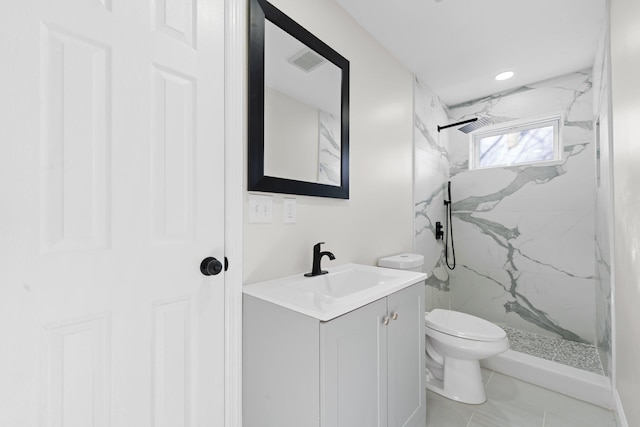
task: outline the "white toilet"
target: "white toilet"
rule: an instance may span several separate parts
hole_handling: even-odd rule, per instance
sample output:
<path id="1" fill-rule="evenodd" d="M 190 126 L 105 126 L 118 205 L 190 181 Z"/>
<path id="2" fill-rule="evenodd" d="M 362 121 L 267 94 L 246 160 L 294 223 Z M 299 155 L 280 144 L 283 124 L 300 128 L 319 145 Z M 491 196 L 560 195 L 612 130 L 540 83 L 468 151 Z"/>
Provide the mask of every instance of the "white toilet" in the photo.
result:
<path id="1" fill-rule="evenodd" d="M 471 315 L 450 310 L 435 309 L 425 315 L 426 351 L 426 365 L 427 388 L 450 399 L 470 404 L 480 404 L 486 401 L 486 395 L 482 381 L 479 361 L 506 351 L 509 347 L 505 331 L 493 323 Z M 382 267 L 422 271 L 423 256 L 415 254 L 402 254 L 380 259 L 378 265 Z"/>
<path id="2" fill-rule="evenodd" d="M 505 331 L 501 328 L 492 323 L 474 316 L 450 310 L 434 309 L 425 316 L 427 380 L 427 388 L 450 399 L 471 404 L 479 404 L 487 401 L 482 381 L 479 361 L 506 351 L 509 347 Z"/>

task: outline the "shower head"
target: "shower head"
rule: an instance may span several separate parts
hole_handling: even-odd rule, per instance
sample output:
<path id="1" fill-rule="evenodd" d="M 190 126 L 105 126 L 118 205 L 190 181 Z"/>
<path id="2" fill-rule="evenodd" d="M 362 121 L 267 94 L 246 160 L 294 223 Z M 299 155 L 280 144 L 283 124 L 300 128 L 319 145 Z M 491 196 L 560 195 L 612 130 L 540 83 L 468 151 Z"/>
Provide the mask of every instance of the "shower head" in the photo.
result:
<path id="1" fill-rule="evenodd" d="M 476 130 L 484 126 L 491 124 L 491 122 L 487 117 L 478 118 L 476 117 L 471 119 L 465 120 L 447 125 L 441 126 L 437 126 L 438 132 L 445 129 L 456 126 L 465 125 L 458 129 L 464 133 L 467 134 Z"/>
<path id="2" fill-rule="evenodd" d="M 467 134 L 476 130 L 480 128 L 491 124 L 491 122 L 488 118 L 484 117 L 478 118 L 475 121 L 465 125 L 465 126 L 460 127 L 458 130 L 466 134 Z"/>

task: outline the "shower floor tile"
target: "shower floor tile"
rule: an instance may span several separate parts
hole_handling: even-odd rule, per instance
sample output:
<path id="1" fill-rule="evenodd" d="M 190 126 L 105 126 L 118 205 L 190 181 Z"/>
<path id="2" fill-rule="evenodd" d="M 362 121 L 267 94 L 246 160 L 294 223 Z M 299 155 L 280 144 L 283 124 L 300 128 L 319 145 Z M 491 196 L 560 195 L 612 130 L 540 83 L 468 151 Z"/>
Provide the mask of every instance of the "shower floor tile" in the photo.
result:
<path id="1" fill-rule="evenodd" d="M 604 375 L 597 349 L 594 345 L 586 344 L 519 330 L 506 326 L 500 326 L 506 331 L 509 341 L 510 349 L 516 351 L 594 373 Z"/>
<path id="2" fill-rule="evenodd" d="M 614 412 L 581 401 L 513 378 L 484 368 L 482 373 L 487 395 L 487 402 L 480 405 L 470 405 L 453 401 L 427 390 L 427 420 L 426 427 L 574 427 L 617 427 Z"/>

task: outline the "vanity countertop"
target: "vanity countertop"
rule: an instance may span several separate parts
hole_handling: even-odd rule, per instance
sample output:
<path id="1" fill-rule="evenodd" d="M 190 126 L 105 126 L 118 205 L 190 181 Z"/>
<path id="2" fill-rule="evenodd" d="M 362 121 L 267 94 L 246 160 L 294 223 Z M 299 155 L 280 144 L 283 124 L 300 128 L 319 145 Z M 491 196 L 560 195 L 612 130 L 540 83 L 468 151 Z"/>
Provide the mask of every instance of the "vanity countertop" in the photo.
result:
<path id="1" fill-rule="evenodd" d="M 425 273 L 371 266 L 351 263 L 339 266 L 327 268 L 328 274 L 321 275 L 309 278 L 302 273 L 281 278 L 245 285 L 243 289 L 243 293 L 278 305 L 317 319 L 321 321 L 328 321 L 428 278 Z"/>

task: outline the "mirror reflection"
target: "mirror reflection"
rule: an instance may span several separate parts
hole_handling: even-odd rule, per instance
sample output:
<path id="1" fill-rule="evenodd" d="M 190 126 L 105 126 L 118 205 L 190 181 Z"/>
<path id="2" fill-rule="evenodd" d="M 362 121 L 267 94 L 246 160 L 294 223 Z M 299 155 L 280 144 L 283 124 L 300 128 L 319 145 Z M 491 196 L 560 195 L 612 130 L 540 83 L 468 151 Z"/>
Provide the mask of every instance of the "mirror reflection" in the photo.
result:
<path id="1" fill-rule="evenodd" d="M 249 0 L 249 70 L 248 93 L 249 97 L 248 138 L 248 190 L 348 199 L 349 195 L 349 61 L 328 45 L 265 0 Z"/>
<path id="2" fill-rule="evenodd" d="M 270 176 L 336 186 L 341 186 L 341 140 L 340 135 L 341 89 L 341 78 L 342 70 L 312 49 L 267 20 L 265 24 L 265 52 L 264 141 L 264 174 Z"/>

